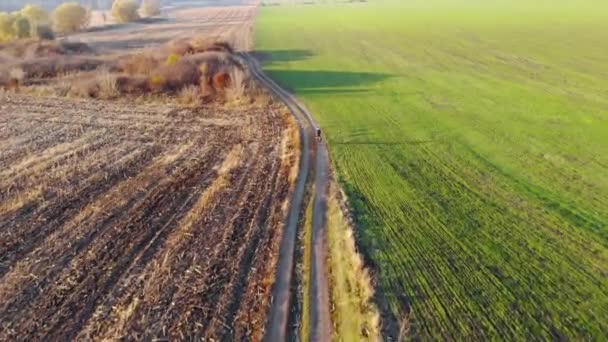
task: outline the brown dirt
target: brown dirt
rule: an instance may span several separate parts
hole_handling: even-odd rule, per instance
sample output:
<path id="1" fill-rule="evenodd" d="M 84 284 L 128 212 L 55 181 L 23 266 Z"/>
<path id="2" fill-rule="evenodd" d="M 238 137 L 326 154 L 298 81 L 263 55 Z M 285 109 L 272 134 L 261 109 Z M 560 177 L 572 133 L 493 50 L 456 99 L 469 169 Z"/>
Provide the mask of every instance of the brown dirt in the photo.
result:
<path id="1" fill-rule="evenodd" d="M 65 99 L 45 99 L 0 93 L 0 310 L 0 340 L 142 339 L 165 338 L 174 339 L 259 340 L 262 336 L 270 299 L 287 198 L 290 190 L 289 173 L 296 160 L 284 157 L 286 123 L 278 107 L 231 109 L 203 107 L 193 111 L 160 104 L 135 105 L 131 103 Z"/>

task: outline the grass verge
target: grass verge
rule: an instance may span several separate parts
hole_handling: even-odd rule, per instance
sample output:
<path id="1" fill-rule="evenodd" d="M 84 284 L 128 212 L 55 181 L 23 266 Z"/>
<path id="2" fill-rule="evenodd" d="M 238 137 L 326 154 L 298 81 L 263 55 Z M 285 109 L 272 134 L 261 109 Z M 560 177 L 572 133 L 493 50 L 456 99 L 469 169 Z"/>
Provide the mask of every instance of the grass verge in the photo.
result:
<path id="1" fill-rule="evenodd" d="M 334 324 L 334 339 L 338 341 L 380 341 L 379 325 L 380 315 L 372 300 L 374 292 L 370 275 L 364 265 L 363 260 L 356 248 L 353 228 L 348 219 L 341 201 L 343 197 L 337 185 L 332 183 L 329 194 L 328 208 L 327 232 L 329 267 L 329 278 L 332 307 L 332 320 Z"/>
<path id="2" fill-rule="evenodd" d="M 312 251 L 312 235 L 313 213 L 314 196 L 310 196 L 307 206 L 303 228 L 301 233 L 302 249 L 303 250 L 301 271 L 302 277 L 302 285 L 301 289 L 302 295 L 302 310 L 300 326 L 300 337 L 302 341 L 310 341 L 311 302 L 311 266 L 312 261 L 311 257 Z M 310 193 L 314 193 L 314 190 Z"/>

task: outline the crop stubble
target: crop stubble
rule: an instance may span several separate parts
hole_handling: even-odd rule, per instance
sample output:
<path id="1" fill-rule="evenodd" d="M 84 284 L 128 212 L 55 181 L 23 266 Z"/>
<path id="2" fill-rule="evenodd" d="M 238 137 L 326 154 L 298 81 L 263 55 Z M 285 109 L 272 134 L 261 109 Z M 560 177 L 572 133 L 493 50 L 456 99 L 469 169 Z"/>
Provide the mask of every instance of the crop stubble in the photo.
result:
<path id="1" fill-rule="evenodd" d="M 189 337 L 256 339 L 261 338 L 271 288 L 285 201 L 288 196 L 290 168 L 295 164 L 294 158 L 286 158 L 285 125 L 279 108 L 236 110 L 205 108 L 193 113 L 162 105 L 144 105 L 12 96 L 0 100 L 0 235 L 0 340 L 53 338 L 54 339 Z"/>

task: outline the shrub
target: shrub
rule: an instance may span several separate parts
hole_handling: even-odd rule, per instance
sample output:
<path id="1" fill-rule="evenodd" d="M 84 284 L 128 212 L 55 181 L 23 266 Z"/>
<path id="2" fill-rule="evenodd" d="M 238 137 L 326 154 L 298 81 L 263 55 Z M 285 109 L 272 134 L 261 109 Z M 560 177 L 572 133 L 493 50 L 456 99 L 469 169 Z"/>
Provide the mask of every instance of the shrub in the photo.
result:
<path id="1" fill-rule="evenodd" d="M 183 56 L 188 55 L 194 53 L 194 49 L 192 45 L 189 43 L 187 39 L 179 39 L 177 40 L 173 40 L 169 42 L 168 46 L 168 50 L 170 54 L 174 54 L 176 55 Z"/>
<path id="2" fill-rule="evenodd" d="M 16 57 L 22 57 L 25 59 L 29 59 L 43 57 L 53 57 L 63 55 L 81 55 L 91 51 L 87 44 L 83 43 L 74 42 L 36 41 L 30 40 L 21 44 L 13 43 L 12 53 Z"/>
<path id="3" fill-rule="evenodd" d="M 215 90 L 221 92 L 222 92 L 229 86 L 230 86 L 231 81 L 230 76 L 227 72 L 219 72 L 215 74 L 214 74 L 212 79 L 212 83 Z"/>
<path id="4" fill-rule="evenodd" d="M 40 25 L 42 26 L 37 26 L 35 31 L 34 36 L 42 40 L 53 40 L 56 38 L 55 37 L 54 33 L 50 27 L 45 25 Z"/>
<path id="5" fill-rule="evenodd" d="M 150 80 L 150 85 L 153 91 L 159 92 L 164 91 L 174 92 L 180 90 L 184 87 L 190 85 L 198 85 L 200 81 L 200 74 L 197 65 L 185 60 L 180 60 L 174 64 L 169 65 L 167 64 L 161 66 L 156 70 L 154 71 Z"/>
<path id="6" fill-rule="evenodd" d="M 13 29 L 16 37 L 21 39 L 22 38 L 26 38 L 30 37 L 31 27 L 29 20 L 25 17 L 19 15 L 15 20 L 13 24 Z"/>
<path id="7" fill-rule="evenodd" d="M 204 37 L 199 36 L 191 40 L 189 44 L 190 44 L 192 48 L 194 53 L 199 53 L 206 52 L 215 51 L 219 52 L 234 53 L 233 47 L 227 42 L 222 41 L 218 41 Z"/>
<path id="8" fill-rule="evenodd" d="M 165 65 L 169 66 L 174 65 L 180 61 L 180 56 L 176 54 L 170 54 L 167 58 L 165 62 Z"/>
<path id="9" fill-rule="evenodd" d="M 144 0 L 141 7 L 141 11 L 144 15 L 149 17 L 159 15 L 161 12 L 161 1 L 159 0 Z"/>
<path id="10" fill-rule="evenodd" d="M 38 28 L 42 26 L 48 26 L 50 23 L 50 19 L 49 15 L 41 6 L 28 4 L 20 11 L 21 16 L 25 17 L 29 21 L 30 27 L 30 36 L 37 36 Z"/>
<path id="11" fill-rule="evenodd" d="M 153 70 L 157 68 L 160 63 L 157 59 L 149 55 L 141 53 L 129 55 L 122 58 L 118 61 L 118 65 L 120 70 L 125 73 L 131 75 L 141 75 L 150 76 Z"/>
<path id="12" fill-rule="evenodd" d="M 88 58 L 77 56 L 72 57 L 60 56 L 51 56 L 53 57 L 42 58 L 38 58 L 21 62 L 18 66 L 22 68 L 25 73 L 27 78 L 52 78 L 70 73 L 89 71 L 92 71 L 102 66 L 106 65 L 106 62 L 98 59 Z"/>
<path id="13" fill-rule="evenodd" d="M 90 20 L 90 13 L 86 8 L 75 2 L 68 3 L 64 3 L 57 7 L 53 13 L 53 22 L 54 32 L 63 33 L 75 32 L 87 27 Z"/>
<path id="14" fill-rule="evenodd" d="M 124 94 L 128 94 L 141 95 L 150 92 L 150 85 L 146 77 L 138 76 L 130 76 L 122 75 L 117 77 L 117 87 L 120 93 Z"/>
<path id="15" fill-rule="evenodd" d="M 140 19 L 138 12 L 138 3 L 134 0 L 115 0 L 112 6 L 112 15 L 117 23 L 124 23 L 136 21 Z"/>

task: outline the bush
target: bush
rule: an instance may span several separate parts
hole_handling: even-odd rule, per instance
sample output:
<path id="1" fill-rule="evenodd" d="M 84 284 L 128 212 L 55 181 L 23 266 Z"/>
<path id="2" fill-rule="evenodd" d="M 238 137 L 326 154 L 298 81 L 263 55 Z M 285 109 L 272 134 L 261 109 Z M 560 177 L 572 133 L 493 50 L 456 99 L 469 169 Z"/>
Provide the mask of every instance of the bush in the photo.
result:
<path id="1" fill-rule="evenodd" d="M 138 12 L 138 5 L 137 1 L 133 0 L 115 0 L 112 6 L 112 15 L 117 23 L 124 23 L 136 21 L 140 19 Z"/>
<path id="2" fill-rule="evenodd" d="M 144 0 L 141 7 L 141 11 L 144 15 L 149 17 L 159 15 L 161 12 L 161 1 L 159 0 Z"/>
<path id="3" fill-rule="evenodd" d="M 153 70 L 157 68 L 160 63 L 157 59 L 153 57 L 143 53 L 138 54 L 130 55 L 120 58 L 118 62 L 119 69 L 124 73 L 131 75 L 139 75 L 150 76 Z"/>
<path id="4" fill-rule="evenodd" d="M 176 39 L 178 40 L 173 40 L 169 42 L 168 47 L 168 52 L 171 54 L 182 56 L 188 55 L 194 53 L 194 49 L 192 45 L 189 43 L 188 39 Z"/>
<path id="5" fill-rule="evenodd" d="M 175 54 L 171 54 L 166 58 L 165 63 L 165 65 L 169 66 L 174 65 L 180 61 L 180 55 Z"/>
<path id="6" fill-rule="evenodd" d="M 180 60 L 172 64 L 166 64 L 162 65 L 152 73 L 150 80 L 150 85 L 153 91 L 158 92 L 173 92 L 178 91 L 189 85 L 198 85 L 200 81 L 200 73 L 197 65 L 185 60 Z"/>
<path id="7" fill-rule="evenodd" d="M 50 19 L 49 15 L 41 6 L 28 4 L 20 11 L 21 16 L 25 17 L 29 21 L 30 27 L 30 36 L 37 36 L 38 28 L 42 26 L 48 26 L 50 23 Z"/>
<path id="8" fill-rule="evenodd" d="M 75 2 L 64 3 L 57 7 L 53 13 L 53 25 L 55 32 L 62 33 L 76 32 L 88 26 L 90 19 L 90 13 L 86 8 Z"/>
<path id="9" fill-rule="evenodd" d="M 42 40 L 54 40 L 55 38 L 54 32 L 52 30 L 49 26 L 43 25 L 45 26 L 37 26 L 35 32 L 34 36 Z"/>
<path id="10" fill-rule="evenodd" d="M 27 18 L 22 16 L 18 16 L 15 20 L 13 24 L 13 28 L 16 38 L 26 38 L 30 37 L 31 28 L 31 24 Z"/>
<path id="11" fill-rule="evenodd" d="M 142 76 L 133 76 L 121 75 L 117 77 L 117 87 L 120 93 L 123 94 L 142 95 L 150 91 L 150 86 L 149 82 L 147 78 Z"/>

